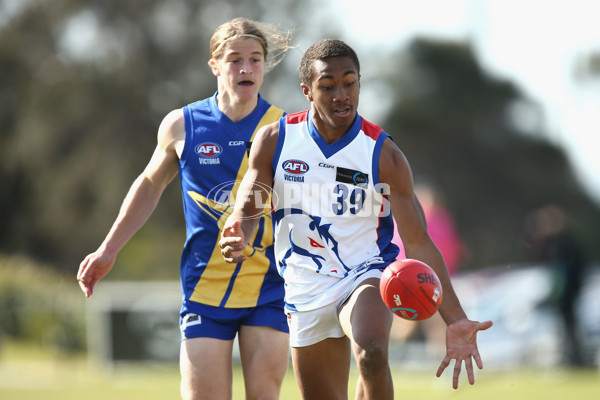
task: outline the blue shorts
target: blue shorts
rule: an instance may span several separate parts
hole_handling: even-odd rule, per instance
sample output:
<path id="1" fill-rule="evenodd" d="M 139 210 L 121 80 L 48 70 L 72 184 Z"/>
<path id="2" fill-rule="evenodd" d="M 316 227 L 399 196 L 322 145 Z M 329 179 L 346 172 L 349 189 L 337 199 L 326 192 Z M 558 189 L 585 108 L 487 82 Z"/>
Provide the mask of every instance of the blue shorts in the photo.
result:
<path id="1" fill-rule="evenodd" d="M 286 333 L 289 332 L 286 316 L 283 309 L 283 301 L 279 301 L 255 307 L 245 308 L 226 308 L 214 307 L 203 305 L 203 310 L 201 314 L 190 313 L 190 312 L 183 314 L 180 318 L 180 324 L 181 340 L 203 337 L 215 338 L 225 340 L 233 340 L 241 326 L 267 326 Z"/>

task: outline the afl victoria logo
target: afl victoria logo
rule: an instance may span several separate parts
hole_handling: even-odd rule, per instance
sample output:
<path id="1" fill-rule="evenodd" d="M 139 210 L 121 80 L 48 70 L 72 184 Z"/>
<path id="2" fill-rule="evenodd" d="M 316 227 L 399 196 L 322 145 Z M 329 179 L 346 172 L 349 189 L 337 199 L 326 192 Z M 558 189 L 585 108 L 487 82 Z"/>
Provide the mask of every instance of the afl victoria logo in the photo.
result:
<path id="1" fill-rule="evenodd" d="M 303 161 L 299 160 L 287 160 L 282 163 L 282 166 L 283 170 L 290 174 L 299 175 L 305 174 L 309 169 L 309 167 L 307 163 Z"/>
<path id="2" fill-rule="evenodd" d="M 195 149 L 196 154 L 202 157 L 207 158 L 212 158 L 217 157 L 223 152 L 222 148 L 219 144 L 210 142 L 205 142 L 207 143 L 202 143 L 198 145 Z"/>

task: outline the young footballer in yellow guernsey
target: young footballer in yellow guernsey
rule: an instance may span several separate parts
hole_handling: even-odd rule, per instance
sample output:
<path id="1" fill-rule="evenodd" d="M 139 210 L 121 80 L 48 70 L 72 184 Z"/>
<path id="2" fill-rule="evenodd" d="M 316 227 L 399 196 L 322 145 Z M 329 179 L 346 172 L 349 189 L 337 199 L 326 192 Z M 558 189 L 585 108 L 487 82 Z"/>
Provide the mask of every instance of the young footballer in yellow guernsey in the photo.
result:
<path id="1" fill-rule="evenodd" d="M 356 399 L 390 400 L 394 398 L 392 378 L 388 361 L 388 344 L 393 315 L 383 302 L 379 290 L 379 281 L 382 271 L 398 255 L 398 247 L 392 243 L 393 223 L 388 204 L 397 222 L 407 257 L 423 261 L 434 269 L 441 281 L 444 297 L 439 311 L 447 325 L 446 354 L 437 372 L 438 377 L 454 359 L 453 387 L 457 387 L 463 363 L 470 383 L 474 383 L 473 361 L 483 368 L 476 341 L 477 333 L 493 326 L 491 321 L 479 322 L 468 320 L 452 287 L 443 258 L 428 234 L 421 206 L 414 193 L 411 169 L 404 155 L 384 131 L 357 114 L 360 86 L 360 65 L 355 52 L 344 42 L 337 40 L 322 40 L 311 46 L 303 56 L 300 67 L 301 89 L 311 105 L 310 110 L 289 115 L 260 130 L 252 147 L 248 171 L 241 185 L 234 211 L 225 224 L 220 243 L 226 261 L 238 263 L 247 259 L 242 251 L 256 230 L 261 201 L 266 201 L 271 187 L 276 260 L 286 287 L 285 300 L 295 376 L 303 399 L 347 399 L 350 358 L 352 352 L 359 369 Z"/>
<path id="2" fill-rule="evenodd" d="M 86 257 L 79 267 L 78 278 L 81 287 L 87 297 L 92 295 L 96 283 L 110 271 L 120 250 L 150 216 L 166 187 L 179 172 L 187 234 L 181 260 L 181 280 L 184 298 L 180 318 L 182 342 L 180 355 L 181 391 L 183 399 L 232 399 L 232 350 L 234 338 L 238 336 L 247 399 L 277 399 L 288 364 L 289 350 L 288 328 L 283 309 L 283 283 L 274 263 L 272 226 L 269 212 L 260 213 L 258 228 L 249 240 L 248 257 L 243 263 L 229 264 L 224 262 L 218 244 L 221 228 L 232 209 L 239 182 L 246 171 L 248 163 L 248 151 L 258 129 L 279 119 L 284 113 L 261 97 L 259 92 L 266 69 L 274 64 L 289 47 L 289 36 L 279 32 L 276 27 L 245 19 L 236 19 L 219 26 L 210 42 L 210 67 L 217 78 L 217 91 L 214 96 L 172 111 L 164 119 L 159 128 L 157 146 L 146 168 L 133 184 L 110 231 L 98 250 Z"/>

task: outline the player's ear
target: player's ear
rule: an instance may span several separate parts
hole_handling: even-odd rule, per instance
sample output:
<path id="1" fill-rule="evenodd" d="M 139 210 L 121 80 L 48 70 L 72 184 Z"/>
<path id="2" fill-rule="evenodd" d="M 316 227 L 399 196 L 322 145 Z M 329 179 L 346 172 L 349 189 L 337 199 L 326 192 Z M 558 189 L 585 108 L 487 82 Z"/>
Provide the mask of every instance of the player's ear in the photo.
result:
<path id="1" fill-rule="evenodd" d="M 313 100 L 312 94 L 311 93 L 310 88 L 303 83 L 301 83 L 301 89 L 304 95 L 308 100 L 312 102 Z"/>
<path id="2" fill-rule="evenodd" d="M 209 65 L 214 76 L 218 77 L 219 75 L 220 77 L 220 72 L 218 66 L 218 61 L 212 58 L 208 61 L 208 65 Z"/>

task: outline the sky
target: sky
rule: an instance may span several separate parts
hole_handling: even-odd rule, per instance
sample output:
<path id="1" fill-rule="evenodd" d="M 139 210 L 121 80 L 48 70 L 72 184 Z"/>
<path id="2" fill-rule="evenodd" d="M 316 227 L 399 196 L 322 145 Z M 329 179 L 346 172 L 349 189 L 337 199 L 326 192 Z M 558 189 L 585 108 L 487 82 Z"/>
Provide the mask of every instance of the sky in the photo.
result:
<path id="1" fill-rule="evenodd" d="M 544 122 L 542 128 L 545 138 L 565 149 L 578 178 L 595 201 L 600 205 L 600 76 L 578 80 L 576 71 L 591 54 L 600 54 L 600 2 L 593 0 L 411 0 L 330 0 L 324 13 L 335 12 L 336 19 L 344 18 L 347 22 L 346 34 L 360 53 L 360 46 L 380 46 L 384 51 L 387 46 L 402 46 L 417 35 L 424 35 L 446 39 L 468 40 L 472 45 L 479 60 L 492 75 L 515 82 L 527 97 L 542 106 Z"/>

